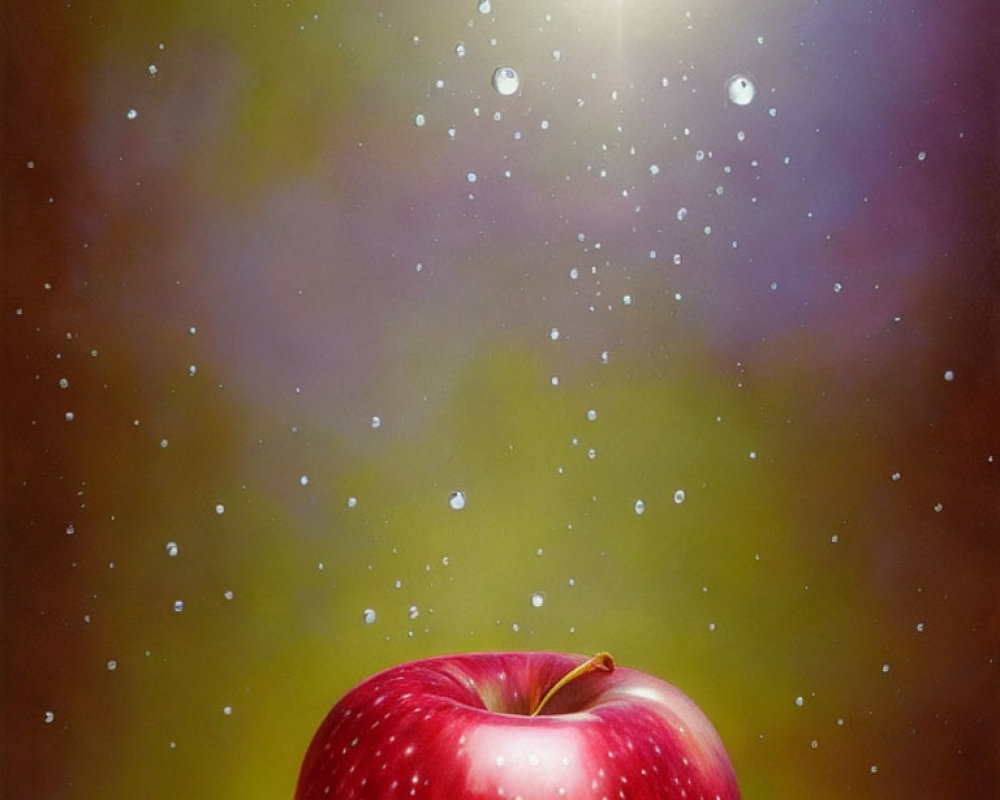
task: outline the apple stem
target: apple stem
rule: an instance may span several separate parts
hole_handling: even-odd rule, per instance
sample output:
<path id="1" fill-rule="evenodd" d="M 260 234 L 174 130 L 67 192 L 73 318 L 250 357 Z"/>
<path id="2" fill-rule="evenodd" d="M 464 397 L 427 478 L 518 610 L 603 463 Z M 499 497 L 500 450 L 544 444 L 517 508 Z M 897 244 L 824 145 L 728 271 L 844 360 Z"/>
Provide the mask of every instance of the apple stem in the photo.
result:
<path id="1" fill-rule="evenodd" d="M 542 709 L 557 692 L 570 682 L 584 675 L 594 671 L 612 672 L 615 667 L 614 659 L 609 653 L 602 651 L 596 654 L 574 668 L 555 683 L 542 698 L 529 716 L 538 716 Z"/>

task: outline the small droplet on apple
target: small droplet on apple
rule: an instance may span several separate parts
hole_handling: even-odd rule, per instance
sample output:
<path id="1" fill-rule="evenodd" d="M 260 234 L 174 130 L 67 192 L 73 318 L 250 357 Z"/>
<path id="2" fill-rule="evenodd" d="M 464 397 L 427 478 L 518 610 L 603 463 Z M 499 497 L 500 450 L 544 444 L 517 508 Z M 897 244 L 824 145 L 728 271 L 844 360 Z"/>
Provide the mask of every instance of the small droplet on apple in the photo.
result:
<path id="1" fill-rule="evenodd" d="M 531 604 L 534 608 L 539 608 L 543 606 L 545 601 L 544 593 L 537 592 L 532 595 L 530 600 Z"/>
<path id="2" fill-rule="evenodd" d="M 449 506 L 454 510 L 461 510 L 465 508 L 466 502 L 466 496 L 464 491 L 458 490 L 450 492 L 449 499 Z"/>
<path id="3" fill-rule="evenodd" d="M 634 504 L 634 510 L 635 514 L 640 515 L 644 514 L 645 508 L 645 502 L 641 499 L 637 499 Z"/>
<path id="4" fill-rule="evenodd" d="M 370 625 L 374 623 L 377 617 L 376 612 L 370 608 L 366 608 L 363 612 L 363 620 L 366 625 Z"/>

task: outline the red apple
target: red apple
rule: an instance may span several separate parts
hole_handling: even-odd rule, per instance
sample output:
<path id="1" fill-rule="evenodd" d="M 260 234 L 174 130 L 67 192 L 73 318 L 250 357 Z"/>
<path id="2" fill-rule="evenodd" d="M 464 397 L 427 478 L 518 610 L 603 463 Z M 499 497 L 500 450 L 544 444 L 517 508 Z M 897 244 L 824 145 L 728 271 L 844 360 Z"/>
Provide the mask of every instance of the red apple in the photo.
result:
<path id="1" fill-rule="evenodd" d="M 297 785 L 296 800 L 382 800 L 408 797 L 442 800 L 569 798 L 654 800 L 739 800 L 739 791 L 731 763 L 716 731 L 698 707 L 676 687 L 637 670 L 616 666 L 607 652 L 588 657 L 542 652 L 508 652 L 441 656 L 399 665 L 368 678 L 345 695 L 328 714 L 308 747 Z"/>

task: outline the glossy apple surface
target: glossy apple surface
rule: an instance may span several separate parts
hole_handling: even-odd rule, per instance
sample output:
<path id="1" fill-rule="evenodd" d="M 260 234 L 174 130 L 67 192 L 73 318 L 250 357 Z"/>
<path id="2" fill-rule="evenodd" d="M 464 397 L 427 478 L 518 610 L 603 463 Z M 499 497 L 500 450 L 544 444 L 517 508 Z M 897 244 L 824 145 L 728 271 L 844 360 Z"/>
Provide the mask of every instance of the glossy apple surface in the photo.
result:
<path id="1" fill-rule="evenodd" d="M 616 666 L 607 653 L 589 657 L 541 652 L 507 652 L 441 656 L 400 665 L 368 678 L 345 695 L 328 714 L 310 744 L 299 777 L 295 800 L 418 798 L 437 800 L 476 800 L 480 798 L 595 798 L 599 800 L 739 800 L 739 791 L 732 766 L 716 730 L 696 705 L 677 688 L 644 672 Z"/>

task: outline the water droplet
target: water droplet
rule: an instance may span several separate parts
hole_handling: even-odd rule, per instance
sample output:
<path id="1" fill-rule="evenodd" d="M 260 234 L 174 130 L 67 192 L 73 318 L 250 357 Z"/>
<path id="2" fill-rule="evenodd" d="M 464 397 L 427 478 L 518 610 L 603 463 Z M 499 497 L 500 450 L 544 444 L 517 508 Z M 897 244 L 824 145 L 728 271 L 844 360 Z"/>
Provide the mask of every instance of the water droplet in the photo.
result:
<path id="1" fill-rule="evenodd" d="M 635 514 L 640 515 L 644 513 L 646 507 L 645 502 L 641 499 L 637 499 L 634 504 L 634 510 Z"/>
<path id="2" fill-rule="evenodd" d="M 55 718 L 54 712 L 50 711 L 46 711 L 44 715 L 44 723 L 52 723 Z"/>
<path id="3" fill-rule="evenodd" d="M 531 595 L 530 601 L 533 608 L 541 608 L 544 604 L 545 600 L 544 593 L 537 592 Z"/>
<path id="4" fill-rule="evenodd" d="M 660 173 L 660 167 L 656 164 L 651 164 L 649 167 L 649 173 L 654 176 Z"/>
<path id="5" fill-rule="evenodd" d="M 128 120 L 135 120 L 138 116 L 138 112 L 135 108 L 131 108 L 127 111 L 126 116 Z"/>
<path id="6" fill-rule="evenodd" d="M 358 502 L 357 498 L 353 496 L 348 498 L 347 503 L 347 508 L 354 508 L 357 506 Z"/>
<path id="7" fill-rule="evenodd" d="M 68 524 L 65 529 L 65 533 L 67 536 L 71 536 L 75 534 L 75 526 L 72 524 Z"/>
<path id="8" fill-rule="evenodd" d="M 491 0 L 481 0 L 478 4 L 478 9 L 479 13 L 484 14 L 489 14 L 492 9 Z"/>
<path id="9" fill-rule="evenodd" d="M 166 545 L 166 552 L 169 557 L 176 557 L 179 552 L 178 544 L 174 541 L 169 541 Z"/>
<path id="10" fill-rule="evenodd" d="M 881 668 L 882 673 L 886 673 L 890 672 L 891 668 L 890 664 L 886 663 L 884 663 Z"/>
<path id="11" fill-rule="evenodd" d="M 555 341 L 559 339 L 561 334 L 559 328 L 554 327 L 550 329 L 549 335 L 551 340 Z"/>
<path id="12" fill-rule="evenodd" d="M 223 594 L 224 599 L 228 601 L 230 601 L 234 598 L 234 594 L 232 590 L 226 590 Z"/>
<path id="13" fill-rule="evenodd" d="M 455 51 L 457 58 L 463 58 L 466 56 L 467 52 L 465 45 L 460 41 L 456 46 Z"/>
<path id="14" fill-rule="evenodd" d="M 796 706 L 801 707 L 804 705 L 804 700 L 803 696 L 797 696 L 794 701 Z"/>
<path id="15" fill-rule="evenodd" d="M 418 127 L 424 127 L 426 123 L 426 116 L 422 113 L 417 113 L 414 118 L 414 124 Z"/>
<path id="16" fill-rule="evenodd" d="M 370 625 L 375 622 L 377 617 L 376 612 L 372 609 L 368 608 L 363 611 L 363 620 L 366 625 Z"/>
<path id="17" fill-rule="evenodd" d="M 158 73 L 158 69 L 156 65 L 152 63 L 148 65 L 147 69 L 150 75 L 155 77 Z"/>
<path id="18" fill-rule="evenodd" d="M 561 50 L 556 49 L 552 51 L 552 58 L 554 62 L 558 62 L 562 60 L 562 55 Z"/>
<path id="19" fill-rule="evenodd" d="M 682 207 L 677 210 L 676 217 L 678 221 L 682 221 L 686 218 L 688 211 L 686 207 Z"/>
<path id="20" fill-rule="evenodd" d="M 726 82 L 725 88 L 727 97 L 730 102 L 736 105 L 745 106 L 751 103 L 756 93 L 756 86 L 754 81 L 749 75 L 742 73 L 737 73 L 730 77 Z"/>
<path id="21" fill-rule="evenodd" d="M 597 413 L 595 409 L 589 409 L 586 414 L 586 418 L 590 421 L 595 421 L 597 417 Z"/>
<path id="22" fill-rule="evenodd" d="M 173 609 L 175 613 L 179 613 L 183 612 L 184 608 L 184 601 L 180 600 L 176 600 L 173 605 Z"/>
<path id="23" fill-rule="evenodd" d="M 302 475 L 299 479 L 299 482 L 301 486 L 307 486 L 309 483 L 310 478 L 306 475 Z"/>
<path id="24" fill-rule="evenodd" d="M 225 511 L 225 507 L 223 503 L 219 503 L 215 505 L 215 513 L 218 515 L 222 515 Z"/>
<path id="25" fill-rule="evenodd" d="M 380 417 L 376 415 L 371 417 L 370 425 L 372 429 L 378 429 L 381 425 L 381 421 Z"/>
<path id="26" fill-rule="evenodd" d="M 686 497 L 685 491 L 683 489 L 679 489 L 674 492 L 673 499 L 676 504 L 680 504 L 683 503 Z"/>
<path id="27" fill-rule="evenodd" d="M 115 671 L 118 665 L 115 659 L 108 660 L 106 667 L 108 671 Z"/>
<path id="28" fill-rule="evenodd" d="M 476 173 L 471 171 L 467 173 L 466 178 L 467 182 L 471 183 L 475 183 L 477 181 L 478 177 Z"/>
<path id="29" fill-rule="evenodd" d="M 949 369 L 944 372 L 943 376 L 944 380 L 949 382 L 954 381 L 955 377 L 954 371 Z"/>
<path id="30" fill-rule="evenodd" d="M 459 490 L 455 490 L 449 493 L 449 506 L 454 510 L 461 510 L 465 508 L 466 502 L 466 496 L 464 491 Z"/>
<path id="31" fill-rule="evenodd" d="M 224 715 L 229 716 L 232 714 L 233 710 L 232 706 L 228 705 L 227 705 L 223 707 L 222 711 Z"/>
<path id="32" fill-rule="evenodd" d="M 926 159 L 926 155 L 927 155 L 925 151 L 920 151 L 917 156 L 917 157 L 919 161 L 923 161 Z"/>
<path id="33" fill-rule="evenodd" d="M 925 627 L 925 623 L 923 622 L 918 622 L 915 627 L 917 631 L 921 633 L 924 632 Z"/>

